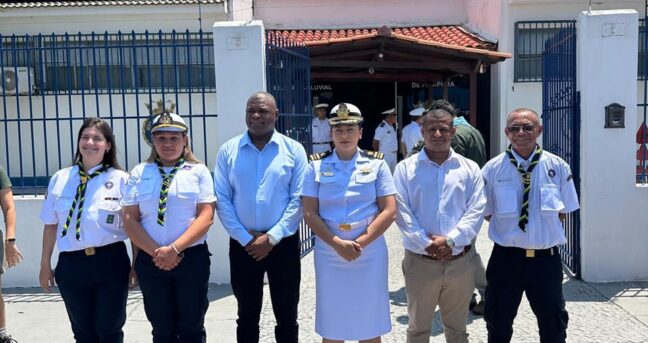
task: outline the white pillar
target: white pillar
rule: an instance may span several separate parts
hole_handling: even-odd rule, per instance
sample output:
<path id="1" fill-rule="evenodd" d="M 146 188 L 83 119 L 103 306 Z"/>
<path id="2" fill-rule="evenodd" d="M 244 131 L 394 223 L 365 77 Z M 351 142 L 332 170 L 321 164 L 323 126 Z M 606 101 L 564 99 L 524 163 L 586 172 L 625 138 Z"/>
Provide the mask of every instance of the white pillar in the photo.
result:
<path id="1" fill-rule="evenodd" d="M 215 72 L 217 104 L 216 111 L 218 115 L 216 127 L 209 128 L 209 134 L 214 136 L 213 140 L 216 144 L 215 152 L 229 139 L 247 130 L 245 122 L 245 108 L 248 97 L 254 92 L 266 90 L 265 65 L 265 31 L 262 21 L 235 21 L 233 22 L 218 22 L 214 24 L 213 31 Z M 210 250 L 213 254 L 212 259 L 210 282 L 219 283 L 230 283 L 229 266 L 229 238 L 216 215 L 214 224 L 210 230 L 209 237 Z M 216 161 L 216 156 L 210 156 L 210 161 Z M 213 170 L 213 164 L 209 168 Z"/>
<path id="2" fill-rule="evenodd" d="M 638 14 L 635 10 L 587 11 L 580 14 L 577 25 L 578 51 L 578 83 L 581 94 L 581 229 L 582 276 L 585 281 L 615 281 L 648 279 L 648 250 L 645 246 L 648 241 L 648 213 L 646 209 L 648 188 L 637 188 L 635 181 L 635 153 L 637 148 L 634 137 L 637 130 L 637 98 Z M 625 107 L 625 128 L 604 128 L 605 107 L 612 103 L 618 103 Z"/>

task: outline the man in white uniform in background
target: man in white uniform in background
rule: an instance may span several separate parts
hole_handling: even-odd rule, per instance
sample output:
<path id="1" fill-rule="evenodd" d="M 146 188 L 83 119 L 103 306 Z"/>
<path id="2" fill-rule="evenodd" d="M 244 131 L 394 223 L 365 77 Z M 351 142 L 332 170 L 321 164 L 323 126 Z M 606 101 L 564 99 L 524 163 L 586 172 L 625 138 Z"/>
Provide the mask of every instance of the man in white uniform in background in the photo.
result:
<path id="1" fill-rule="evenodd" d="M 314 107 L 315 109 L 315 116 L 312 121 L 312 152 L 315 154 L 325 152 L 331 150 L 331 133 L 330 128 L 326 114 L 328 110 L 329 105 L 325 103 L 320 103 Z"/>
<path id="2" fill-rule="evenodd" d="M 375 130 L 372 146 L 375 151 L 383 152 L 384 156 L 384 159 L 389 166 L 392 173 L 393 173 L 397 162 L 397 157 L 398 143 L 396 130 L 394 124 L 396 124 L 397 116 L 397 111 L 393 108 L 380 113 L 384 116 L 384 119 Z"/>
<path id="3" fill-rule="evenodd" d="M 420 123 L 422 118 L 422 116 L 425 112 L 424 108 L 417 107 L 409 112 L 411 118 L 411 122 L 403 128 L 402 132 L 401 143 L 401 152 L 402 156 L 408 156 L 409 154 L 417 143 L 422 140 L 421 127 Z"/>

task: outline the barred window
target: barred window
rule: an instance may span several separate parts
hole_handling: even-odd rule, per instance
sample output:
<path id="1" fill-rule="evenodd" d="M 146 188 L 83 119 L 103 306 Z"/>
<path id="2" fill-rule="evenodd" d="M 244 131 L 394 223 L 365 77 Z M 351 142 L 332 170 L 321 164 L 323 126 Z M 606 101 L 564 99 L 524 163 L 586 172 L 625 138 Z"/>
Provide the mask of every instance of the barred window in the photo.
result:
<path id="1" fill-rule="evenodd" d="M 101 34 L 15 36 L 0 36 L 0 67 L 30 67 L 34 69 L 34 84 L 38 91 L 45 94 L 67 92 L 74 94 L 83 92 L 94 91 L 98 93 L 131 93 L 139 89 L 164 90 L 175 90 L 179 92 L 191 92 L 202 90 L 211 91 L 215 90 L 214 62 L 211 33 L 187 33 Z"/>
<path id="2" fill-rule="evenodd" d="M 544 49 L 544 44 L 547 39 L 558 32 L 561 29 L 573 25 L 574 21 L 521 21 L 515 23 L 515 34 L 514 38 L 515 42 L 514 53 L 514 74 L 515 82 L 537 82 L 542 81 L 542 53 Z"/>

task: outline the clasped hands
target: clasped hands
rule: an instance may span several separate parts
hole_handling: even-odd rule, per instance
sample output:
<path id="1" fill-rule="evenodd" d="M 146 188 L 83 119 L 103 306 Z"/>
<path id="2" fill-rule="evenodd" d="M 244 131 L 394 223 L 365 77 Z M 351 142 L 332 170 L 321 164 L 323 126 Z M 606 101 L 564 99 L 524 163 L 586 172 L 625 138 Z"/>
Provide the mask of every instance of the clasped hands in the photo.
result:
<path id="1" fill-rule="evenodd" d="M 447 245 L 447 241 L 445 236 L 440 236 L 432 234 L 428 236 L 433 242 L 425 249 L 426 253 L 436 259 L 441 261 L 445 261 L 449 260 L 452 256 L 452 249 Z"/>
<path id="2" fill-rule="evenodd" d="M 183 256 L 179 254 L 169 245 L 160 247 L 154 250 L 153 261 L 157 267 L 165 271 L 169 271 L 177 267 L 182 260 Z"/>
<path id="3" fill-rule="evenodd" d="M 353 261 L 360 257 L 363 249 L 360 243 L 362 239 L 362 236 L 366 235 L 366 232 L 353 240 L 346 240 L 342 239 L 337 236 L 333 236 L 333 247 L 339 256 L 349 262 Z"/>
<path id="4" fill-rule="evenodd" d="M 273 247 L 269 240 L 268 234 L 260 232 L 249 230 L 248 231 L 252 236 L 253 234 L 253 239 L 244 247 L 245 251 L 256 261 L 260 261 L 266 257 L 271 251 Z"/>

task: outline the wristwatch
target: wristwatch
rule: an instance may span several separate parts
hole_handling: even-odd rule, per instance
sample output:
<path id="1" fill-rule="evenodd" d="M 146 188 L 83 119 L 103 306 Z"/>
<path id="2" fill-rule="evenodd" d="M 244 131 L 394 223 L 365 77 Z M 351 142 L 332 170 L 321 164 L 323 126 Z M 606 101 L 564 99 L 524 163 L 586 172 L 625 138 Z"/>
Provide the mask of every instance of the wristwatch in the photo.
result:
<path id="1" fill-rule="evenodd" d="M 446 239 L 446 243 L 452 250 L 455 246 L 455 243 L 453 239 L 452 238 L 448 236 Z"/>

